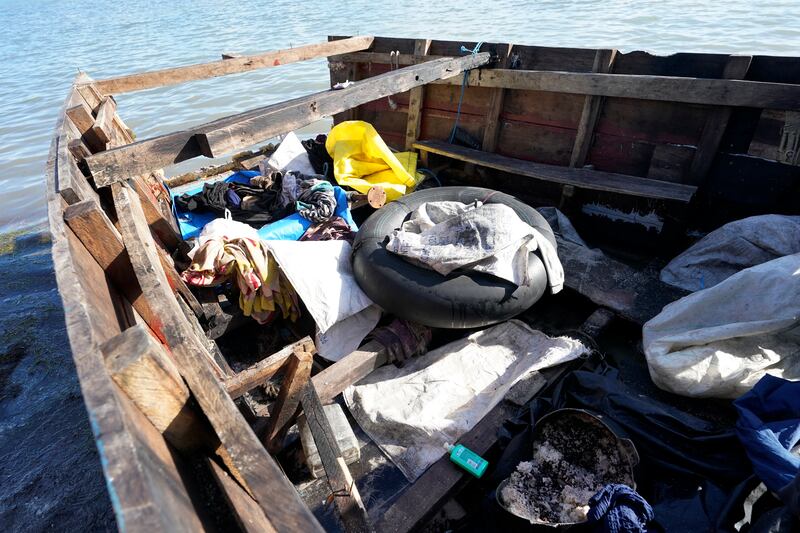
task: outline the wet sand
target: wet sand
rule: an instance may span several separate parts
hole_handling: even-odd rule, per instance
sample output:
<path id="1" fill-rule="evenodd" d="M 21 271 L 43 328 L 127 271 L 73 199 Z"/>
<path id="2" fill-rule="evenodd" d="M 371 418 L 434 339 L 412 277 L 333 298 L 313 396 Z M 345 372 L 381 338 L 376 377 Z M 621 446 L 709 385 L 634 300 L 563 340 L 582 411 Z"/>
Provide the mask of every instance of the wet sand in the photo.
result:
<path id="1" fill-rule="evenodd" d="M 0 270 L 4 278 L 0 286 L 0 436 L 0 522 L 4 531 L 116 531 L 115 522 L 68 343 L 60 297 L 57 291 L 50 251 L 49 235 L 41 230 L 35 232 L 0 235 Z"/>

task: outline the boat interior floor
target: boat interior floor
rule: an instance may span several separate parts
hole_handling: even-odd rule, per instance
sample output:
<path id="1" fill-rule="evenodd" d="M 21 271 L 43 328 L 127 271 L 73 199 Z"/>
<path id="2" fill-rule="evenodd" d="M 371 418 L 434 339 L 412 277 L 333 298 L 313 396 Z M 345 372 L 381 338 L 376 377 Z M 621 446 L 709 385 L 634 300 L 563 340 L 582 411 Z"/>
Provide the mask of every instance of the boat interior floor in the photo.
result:
<path id="1" fill-rule="evenodd" d="M 573 372 L 594 373 L 599 377 L 615 371 L 616 379 L 632 401 L 647 398 L 647 407 L 662 406 L 676 416 L 685 416 L 701 426 L 703 433 L 738 447 L 733 431 L 736 415 L 730 402 L 687 398 L 658 389 L 650 379 L 641 346 L 640 325 L 616 318 L 592 343 L 594 351 L 590 357 L 567 364 L 566 371 L 550 374 L 548 384 L 527 405 L 507 406 L 497 439 L 484 456 L 496 468 L 494 473 L 481 480 L 463 479 L 448 497 L 447 503 L 422 522 L 429 531 L 456 530 L 477 530 L 484 521 L 481 516 L 497 512 L 493 492 L 500 480 L 497 473 L 530 458 L 516 450 L 508 449 L 532 421 L 538 404 L 552 404 L 551 397 L 571 394 Z M 673 443 L 665 441 L 664 449 L 641 448 L 640 491 L 662 505 L 659 516 L 663 524 L 706 526 L 742 508 L 733 504 L 757 484 L 751 476 L 740 479 L 723 470 L 720 480 L 704 482 L 680 473 L 681 460 L 705 462 L 704 450 L 696 457 L 679 457 L 684 449 L 672 449 L 676 457 L 666 455 Z M 425 492 L 414 484 L 430 482 L 423 477 L 412 485 L 361 429 L 345 409 L 360 446 L 360 459 L 349 467 L 372 522 L 380 525 L 384 516 L 408 489 Z M 282 467 L 320 523 L 328 531 L 341 530 L 340 522 L 325 478 L 312 479 L 305 463 L 298 430 L 295 424 L 288 433 L 284 447 L 277 456 Z M 286 322 L 270 328 L 244 326 L 234 335 L 221 337 L 218 342 L 233 369 L 247 367 L 258 360 L 258 353 L 272 353 L 303 335 L 303 325 Z M 545 297 L 519 318 L 532 327 L 548 334 L 582 336 L 579 327 L 597 306 L 571 290 L 556 297 Z M 252 390 L 238 401 L 258 417 L 252 423 L 257 426 L 261 417 L 268 416 L 268 406 L 277 394 L 277 388 L 268 385 Z M 637 442 L 636 430 L 648 430 L 640 420 L 629 420 L 598 397 L 595 405 L 580 405 L 611 419 L 622 418 L 622 432 Z M 468 334 L 473 330 L 435 330 L 431 350 Z M 671 481 L 652 483 L 650 470 L 661 461 L 668 466 L 659 470 L 669 472 Z M 509 515 L 499 513 L 494 519 L 504 521 L 511 530 L 525 526 Z M 678 438 L 679 444 L 691 447 L 692 435 L 673 435 L 666 440 Z M 662 412 L 635 413 L 635 409 L 626 415 L 657 418 Z M 315 361 L 313 374 L 322 369 L 321 361 Z M 662 430 L 676 432 L 676 428 L 665 424 Z M 680 506 L 694 503 L 688 513 Z M 666 486 L 675 493 L 663 494 Z M 727 452 L 719 449 L 721 459 Z M 735 456 L 744 452 L 737 448 Z"/>

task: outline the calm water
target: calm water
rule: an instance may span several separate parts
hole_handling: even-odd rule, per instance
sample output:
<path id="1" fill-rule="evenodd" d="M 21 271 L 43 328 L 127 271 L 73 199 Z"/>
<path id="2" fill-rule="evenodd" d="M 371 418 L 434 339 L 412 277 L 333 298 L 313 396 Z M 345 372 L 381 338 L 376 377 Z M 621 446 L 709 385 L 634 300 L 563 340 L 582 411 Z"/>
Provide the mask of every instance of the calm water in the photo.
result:
<path id="1" fill-rule="evenodd" d="M 71 80 L 81 68 L 96 79 L 141 70 L 217 59 L 222 51 L 250 53 L 325 40 L 328 33 L 515 42 L 522 44 L 639 49 L 665 54 L 682 51 L 800 55 L 800 11 L 796 0 L 661 1 L 648 3 L 623 0 L 513 2 L 505 0 L 467 2 L 450 0 L 392 2 L 382 7 L 374 0 L 339 2 L 316 0 L 242 3 L 230 0 L 179 2 L 128 0 L 124 2 L 32 0 L 0 0 L 0 57 L 3 63 L 3 80 L 0 84 L 0 266 L 3 275 L 0 287 L 0 523 L 2 530 L 82 530 L 114 527 L 69 353 L 46 240 L 37 232 L 45 218 L 43 172 L 51 133 Z M 245 109 L 324 89 L 329 78 L 324 60 L 118 97 L 120 114 L 142 139 Z M 319 123 L 308 130 L 324 129 Z"/>

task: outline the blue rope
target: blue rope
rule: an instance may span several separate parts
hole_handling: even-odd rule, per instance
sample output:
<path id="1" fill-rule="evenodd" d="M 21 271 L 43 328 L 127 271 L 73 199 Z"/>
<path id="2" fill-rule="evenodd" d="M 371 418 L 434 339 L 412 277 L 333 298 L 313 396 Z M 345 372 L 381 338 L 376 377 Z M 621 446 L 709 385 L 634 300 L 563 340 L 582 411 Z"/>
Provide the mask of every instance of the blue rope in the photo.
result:
<path id="1" fill-rule="evenodd" d="M 459 122 L 465 89 L 468 84 L 469 70 L 465 70 L 464 72 L 457 109 L 455 121 L 449 139 L 449 143 L 453 144 L 458 124 Z M 477 43 L 475 47 L 471 50 L 462 45 L 460 49 L 462 53 L 470 53 L 476 56 L 484 42 L 482 41 Z"/>

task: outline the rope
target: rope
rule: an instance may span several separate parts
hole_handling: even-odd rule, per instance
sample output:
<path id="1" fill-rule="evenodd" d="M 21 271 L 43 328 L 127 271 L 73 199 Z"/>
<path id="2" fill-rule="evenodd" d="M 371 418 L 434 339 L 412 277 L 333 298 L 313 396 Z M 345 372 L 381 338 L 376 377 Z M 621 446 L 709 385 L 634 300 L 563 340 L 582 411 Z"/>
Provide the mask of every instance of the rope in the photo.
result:
<path id="1" fill-rule="evenodd" d="M 460 93 L 455 120 L 449 139 L 449 143 L 453 144 L 458 124 L 459 122 L 465 89 L 468 84 L 468 79 L 470 70 L 465 70 L 464 73 Z M 482 41 L 477 43 L 475 47 L 471 50 L 462 45 L 460 49 L 462 53 L 470 53 L 473 55 L 477 55 L 481 47 L 484 43 Z"/>

